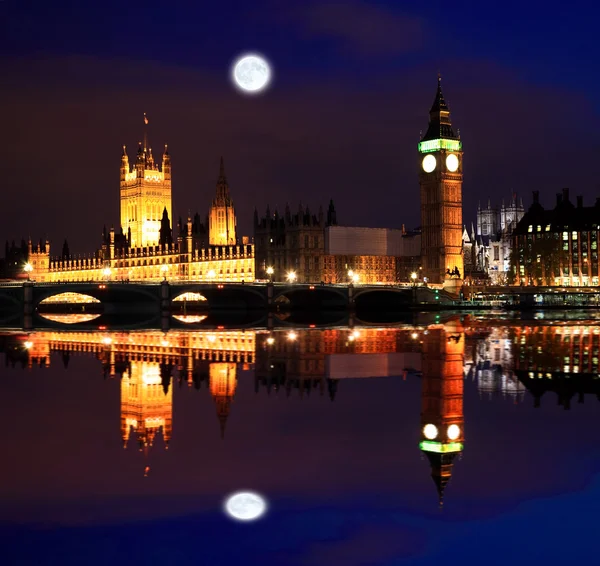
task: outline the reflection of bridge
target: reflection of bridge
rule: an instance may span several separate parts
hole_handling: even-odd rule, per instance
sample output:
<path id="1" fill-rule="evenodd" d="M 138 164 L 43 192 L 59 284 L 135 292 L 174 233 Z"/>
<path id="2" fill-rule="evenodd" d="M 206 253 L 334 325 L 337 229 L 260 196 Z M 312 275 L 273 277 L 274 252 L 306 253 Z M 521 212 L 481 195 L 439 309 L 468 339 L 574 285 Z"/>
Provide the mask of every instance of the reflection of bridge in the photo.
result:
<path id="1" fill-rule="evenodd" d="M 42 303 L 63 294 L 80 295 L 80 301 L 70 299 L 71 305 L 93 301 L 100 306 L 104 314 L 115 313 L 127 314 L 144 313 L 168 314 L 173 307 L 173 301 L 187 293 L 197 293 L 206 299 L 206 308 L 210 310 L 275 310 L 282 308 L 303 310 L 312 308 L 321 310 L 364 309 L 406 309 L 418 303 L 446 305 L 453 303 L 451 296 L 437 288 L 402 285 L 387 286 L 381 285 L 284 284 L 205 283 L 174 281 L 160 283 L 94 282 L 42 283 L 30 282 L 0 283 L 0 312 L 24 312 L 26 316 L 32 315 Z"/>

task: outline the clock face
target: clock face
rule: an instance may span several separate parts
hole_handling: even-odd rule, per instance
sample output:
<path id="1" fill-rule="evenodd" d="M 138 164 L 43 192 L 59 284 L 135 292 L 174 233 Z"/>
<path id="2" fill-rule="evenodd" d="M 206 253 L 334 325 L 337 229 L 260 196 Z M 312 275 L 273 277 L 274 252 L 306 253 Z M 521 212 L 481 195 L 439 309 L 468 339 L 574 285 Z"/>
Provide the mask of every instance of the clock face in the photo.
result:
<path id="1" fill-rule="evenodd" d="M 451 172 L 456 172 L 459 166 L 459 161 L 457 155 L 453 154 L 449 154 L 446 158 L 446 165 L 447 169 Z"/>
<path id="2" fill-rule="evenodd" d="M 435 156 L 434 156 L 430 154 L 425 156 L 422 162 L 422 165 L 423 169 L 426 173 L 430 173 L 434 171 L 437 165 Z"/>

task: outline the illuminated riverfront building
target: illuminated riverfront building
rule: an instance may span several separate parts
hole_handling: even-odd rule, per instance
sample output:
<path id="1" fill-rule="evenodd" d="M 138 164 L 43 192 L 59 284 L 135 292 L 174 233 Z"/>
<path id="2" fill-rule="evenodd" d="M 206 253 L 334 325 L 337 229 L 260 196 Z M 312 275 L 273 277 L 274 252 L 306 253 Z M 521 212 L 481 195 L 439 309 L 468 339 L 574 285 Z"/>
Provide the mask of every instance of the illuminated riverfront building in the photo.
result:
<path id="1" fill-rule="evenodd" d="M 438 79 L 437 91 L 430 113 L 429 126 L 418 145 L 420 163 L 419 174 L 421 201 L 421 249 L 423 274 L 432 283 L 442 283 L 451 291 L 456 291 L 461 287 L 464 274 L 462 246 L 463 225 L 462 220 L 462 199 L 463 153 L 460 135 L 455 133 L 451 124 L 449 108 L 442 93 L 440 76 Z"/>
<path id="2" fill-rule="evenodd" d="M 540 286 L 585 287 L 599 285 L 600 271 L 598 257 L 598 243 L 600 236 L 600 197 L 593 206 L 583 207 L 583 197 L 578 196 L 576 205 L 570 200 L 569 189 L 565 188 L 556 196 L 556 206 L 551 210 L 546 210 L 539 201 L 539 191 L 533 191 L 533 203 L 518 224 L 513 235 L 513 250 L 510 274 L 510 282 L 517 285 Z"/>
<path id="3" fill-rule="evenodd" d="M 431 474 L 438 491 L 439 503 L 443 505 L 444 491 L 451 477 L 454 460 L 457 454 L 462 453 L 464 438 L 463 390 L 463 374 L 465 341 L 464 332 L 460 324 L 429 328 L 427 336 L 423 338 L 421 433 L 420 449 L 425 453 L 431 466 Z"/>
<path id="4" fill-rule="evenodd" d="M 70 256 L 67 245 L 59 258 L 50 256 L 50 242 L 41 242 L 36 247 L 29 242 L 26 256 L 18 269 L 22 275 L 25 261 L 32 267 L 29 275 L 33 280 L 43 282 L 76 281 L 131 280 L 159 281 L 165 279 L 193 280 L 203 282 L 237 282 L 254 280 L 254 247 L 249 238 L 237 236 L 235 211 L 226 176 L 222 157 L 214 197 L 205 223 L 198 214 L 177 223 L 177 234 L 172 234 L 171 157 L 165 145 L 160 166 L 155 159 L 144 131 L 144 141 L 140 142 L 134 163 L 130 164 L 125 145 L 121 156 L 120 179 L 120 230 L 104 230 L 102 248 L 90 257 L 76 257 Z M 11 261 L 9 273 L 15 275 L 15 267 Z"/>

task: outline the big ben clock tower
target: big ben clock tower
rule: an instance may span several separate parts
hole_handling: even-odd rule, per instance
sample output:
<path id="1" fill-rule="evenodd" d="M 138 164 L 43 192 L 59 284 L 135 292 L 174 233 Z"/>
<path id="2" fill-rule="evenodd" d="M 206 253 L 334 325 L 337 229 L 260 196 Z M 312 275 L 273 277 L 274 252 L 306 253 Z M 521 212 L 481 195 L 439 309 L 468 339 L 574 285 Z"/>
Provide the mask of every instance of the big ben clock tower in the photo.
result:
<path id="1" fill-rule="evenodd" d="M 443 96 L 441 86 L 441 78 L 438 74 L 438 84 L 435 99 L 431 109 L 428 129 L 418 145 L 419 157 L 419 180 L 420 184 L 422 241 L 421 248 L 423 275 L 432 283 L 442 283 L 449 291 L 458 292 L 462 284 L 463 274 L 462 235 L 462 199 L 463 159 L 462 144 L 459 135 L 455 134 L 451 124 L 449 108 Z"/>

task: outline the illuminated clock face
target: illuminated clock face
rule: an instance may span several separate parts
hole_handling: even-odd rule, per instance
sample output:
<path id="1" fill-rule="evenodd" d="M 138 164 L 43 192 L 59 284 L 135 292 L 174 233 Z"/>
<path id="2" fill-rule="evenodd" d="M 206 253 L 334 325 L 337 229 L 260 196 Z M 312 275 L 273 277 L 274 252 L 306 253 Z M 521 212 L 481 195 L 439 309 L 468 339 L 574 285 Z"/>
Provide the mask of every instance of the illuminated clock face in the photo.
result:
<path id="1" fill-rule="evenodd" d="M 422 164 L 423 169 L 426 173 L 430 173 L 434 171 L 436 167 L 436 159 L 433 155 L 429 154 L 424 157 Z"/>
<path id="2" fill-rule="evenodd" d="M 453 154 L 449 154 L 446 159 L 446 165 L 447 169 L 451 172 L 456 172 L 459 166 L 459 161 L 457 155 Z"/>

